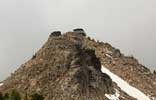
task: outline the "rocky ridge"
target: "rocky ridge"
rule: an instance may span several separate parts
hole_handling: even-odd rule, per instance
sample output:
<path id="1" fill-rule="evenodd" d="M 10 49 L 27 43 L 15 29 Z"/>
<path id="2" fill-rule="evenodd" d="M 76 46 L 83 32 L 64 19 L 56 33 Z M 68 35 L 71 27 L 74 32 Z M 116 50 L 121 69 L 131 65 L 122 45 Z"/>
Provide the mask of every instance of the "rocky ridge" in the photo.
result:
<path id="1" fill-rule="evenodd" d="M 61 32 L 58 31 L 51 33 L 48 40 L 38 52 L 33 56 L 31 60 L 30 60 L 24 64 L 8 78 L 4 81 L 4 85 L 0 87 L 0 92 L 6 92 L 12 89 L 16 89 L 22 94 L 28 93 L 29 96 L 32 92 L 37 92 L 41 94 L 45 97 L 45 100 L 107 100 L 104 94 L 112 94 L 116 92 L 116 88 L 120 93 L 119 100 L 136 100 L 127 94 L 118 87 L 116 83 L 112 81 L 110 77 L 106 74 L 101 72 L 101 65 L 105 66 L 110 70 L 128 82 L 128 83 L 137 88 L 146 94 L 152 97 L 156 97 L 156 75 L 150 72 L 150 70 L 145 67 L 138 62 L 135 58 L 131 57 L 124 56 L 119 50 L 113 47 L 107 43 L 96 41 L 86 36 L 84 31 L 79 29 L 72 32 L 68 32 L 61 35 Z"/>

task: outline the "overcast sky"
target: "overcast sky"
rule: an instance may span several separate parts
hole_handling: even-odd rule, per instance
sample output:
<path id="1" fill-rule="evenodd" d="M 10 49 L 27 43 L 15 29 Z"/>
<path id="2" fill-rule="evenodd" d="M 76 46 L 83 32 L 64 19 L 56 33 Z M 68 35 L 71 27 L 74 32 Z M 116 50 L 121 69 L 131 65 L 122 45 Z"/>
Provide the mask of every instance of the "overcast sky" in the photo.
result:
<path id="1" fill-rule="evenodd" d="M 69 31 L 74 28 L 81 27 L 85 29 L 89 36 L 96 38 L 98 40 L 111 43 L 114 47 L 120 48 L 121 52 L 125 53 L 127 55 L 132 55 L 139 59 L 140 63 L 145 65 L 151 69 L 156 69 L 156 7 L 156 0 L 0 0 L 0 80 L 3 80 L 5 78 L 33 55 L 42 45 L 47 39 L 50 32 L 57 30 L 61 30 L 63 32 Z"/>

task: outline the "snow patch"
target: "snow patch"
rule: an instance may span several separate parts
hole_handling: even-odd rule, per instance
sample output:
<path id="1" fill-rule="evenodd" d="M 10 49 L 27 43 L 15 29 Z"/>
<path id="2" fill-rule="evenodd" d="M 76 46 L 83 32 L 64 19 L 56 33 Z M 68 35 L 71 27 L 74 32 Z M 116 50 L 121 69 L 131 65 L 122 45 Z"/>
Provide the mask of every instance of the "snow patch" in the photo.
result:
<path id="1" fill-rule="evenodd" d="M 118 90 L 117 89 L 115 94 L 105 94 L 106 97 L 110 100 L 121 100 L 119 99 L 120 95 Z"/>
<path id="2" fill-rule="evenodd" d="M 108 54 L 106 54 L 107 57 L 112 59 L 112 56 Z"/>
<path id="3" fill-rule="evenodd" d="M 0 87 L 3 86 L 3 83 L 0 83 Z"/>
<path id="4" fill-rule="evenodd" d="M 156 100 L 156 97 L 151 97 L 151 100 Z"/>
<path id="5" fill-rule="evenodd" d="M 102 65 L 101 71 L 104 73 L 108 74 L 115 83 L 116 81 L 116 83 L 121 89 L 122 90 L 125 92 L 129 95 L 137 99 L 138 100 L 149 100 L 151 99 L 139 90 L 134 87 L 130 86 L 128 83 L 118 76 L 113 73 L 103 66 Z M 118 100 L 116 99 L 110 99 L 113 100 Z"/>

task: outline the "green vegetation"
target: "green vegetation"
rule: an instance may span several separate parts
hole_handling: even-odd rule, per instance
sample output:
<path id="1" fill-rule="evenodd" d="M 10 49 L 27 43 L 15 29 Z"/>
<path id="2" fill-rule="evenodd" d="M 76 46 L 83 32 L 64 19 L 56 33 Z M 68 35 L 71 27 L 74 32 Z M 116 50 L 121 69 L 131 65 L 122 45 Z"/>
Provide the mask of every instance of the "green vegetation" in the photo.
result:
<path id="1" fill-rule="evenodd" d="M 3 95 L 4 100 L 9 100 L 9 93 L 5 93 L 4 97 Z"/>
<path id="2" fill-rule="evenodd" d="M 28 97 L 27 92 L 24 97 L 24 100 L 28 100 Z"/>
<path id="3" fill-rule="evenodd" d="M 36 93 L 31 96 L 31 100 L 43 100 L 44 99 L 42 95 Z"/>
<path id="4" fill-rule="evenodd" d="M 0 95 L 0 100 L 5 100 L 1 92 Z"/>
<path id="5" fill-rule="evenodd" d="M 9 97 L 10 99 L 11 100 L 21 100 L 21 96 L 20 95 L 16 90 L 12 90 Z"/>
<path id="6" fill-rule="evenodd" d="M 26 92 L 25 95 L 24 94 L 23 99 L 21 95 L 18 91 L 14 90 L 12 90 L 10 91 L 9 92 L 4 94 L 0 93 L 0 100 L 44 100 L 44 97 L 41 95 L 37 93 L 32 94 L 34 95 L 28 96 L 28 95 Z"/>

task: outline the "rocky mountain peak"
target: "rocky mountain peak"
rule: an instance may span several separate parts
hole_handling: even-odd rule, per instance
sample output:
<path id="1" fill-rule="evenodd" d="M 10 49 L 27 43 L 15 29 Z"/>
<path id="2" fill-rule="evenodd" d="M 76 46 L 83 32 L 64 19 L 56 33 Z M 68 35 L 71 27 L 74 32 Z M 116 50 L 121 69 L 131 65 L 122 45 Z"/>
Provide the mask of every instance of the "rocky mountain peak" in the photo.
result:
<path id="1" fill-rule="evenodd" d="M 95 54 L 95 50 L 89 49 L 84 47 L 83 44 L 84 35 L 80 32 L 68 32 L 65 34 L 61 35 L 61 32 L 58 31 L 52 32 L 47 42 L 33 57 L 33 58 L 24 64 L 10 77 L 4 82 L 5 84 L 1 89 L 1 91 L 7 91 L 10 89 L 14 88 L 24 94 L 26 92 L 31 94 L 34 91 L 38 92 L 44 95 L 47 100 L 51 100 L 52 98 L 57 97 L 57 99 L 58 100 L 62 99 L 67 100 L 78 98 L 80 98 L 76 100 L 80 100 L 88 98 L 94 98 L 93 96 L 99 95 L 104 97 L 104 95 L 102 94 L 108 93 L 112 93 L 114 92 L 113 83 L 111 79 L 108 75 L 101 72 L 101 64 L 100 60 Z M 59 95 L 57 94 L 61 94 L 63 96 L 56 97 Z"/>
<path id="2" fill-rule="evenodd" d="M 79 28 L 72 31 L 74 32 L 68 32 L 63 34 L 59 31 L 52 32 L 49 37 L 47 42 L 43 45 L 41 49 L 33 55 L 32 59 L 23 64 L 9 77 L 3 81 L 3 85 L 0 88 L 0 92 L 5 93 L 13 89 L 15 89 L 20 92 L 23 97 L 26 93 L 29 97 L 34 92 L 44 95 L 43 96 L 45 100 L 105 100 L 109 99 L 108 94 L 113 94 L 118 98 L 112 100 L 119 100 L 117 99 L 125 100 L 136 100 L 135 98 L 128 94 L 119 87 L 117 83 L 113 81 L 111 77 L 106 73 L 101 71 L 103 65 L 104 66 L 114 73 L 121 77 L 131 85 L 135 86 L 146 94 L 150 95 L 152 98 L 156 95 L 155 91 L 156 87 L 155 82 L 156 84 L 156 76 L 150 72 L 147 68 L 140 64 L 135 58 L 131 57 L 124 56 L 120 51 L 120 50 L 113 47 L 110 44 L 97 41 L 88 37 L 83 29 Z M 119 91 L 120 97 L 118 94 Z"/>

